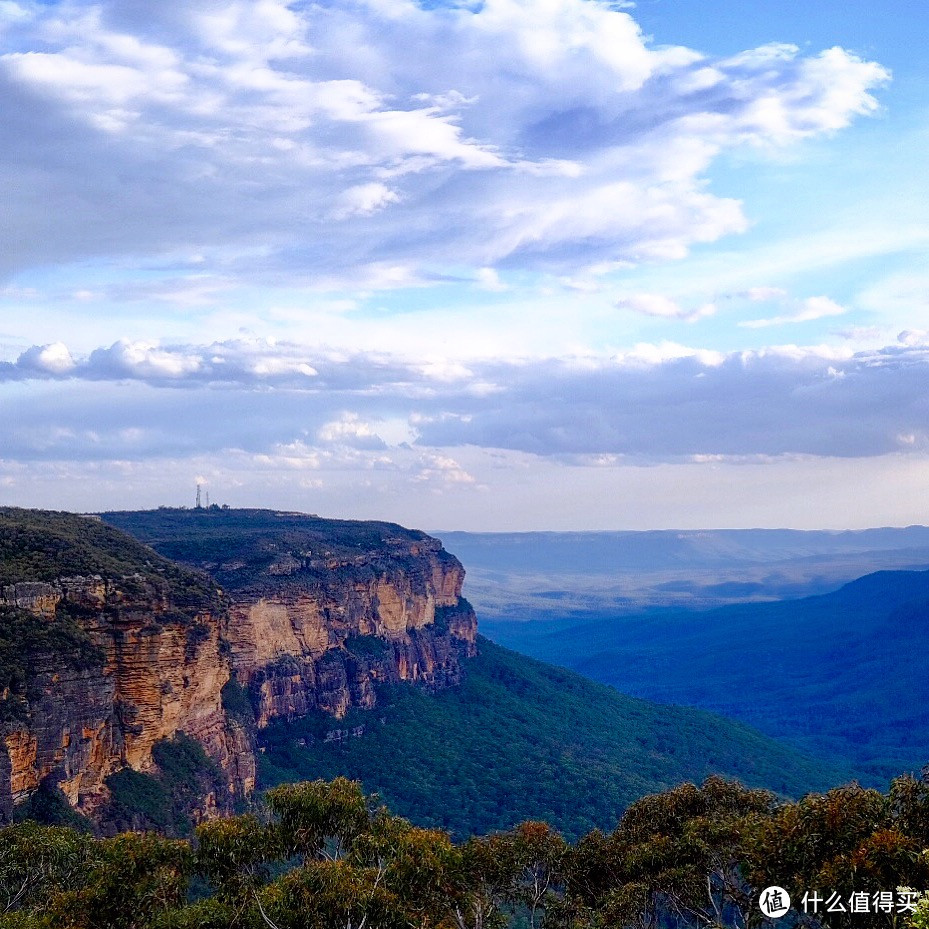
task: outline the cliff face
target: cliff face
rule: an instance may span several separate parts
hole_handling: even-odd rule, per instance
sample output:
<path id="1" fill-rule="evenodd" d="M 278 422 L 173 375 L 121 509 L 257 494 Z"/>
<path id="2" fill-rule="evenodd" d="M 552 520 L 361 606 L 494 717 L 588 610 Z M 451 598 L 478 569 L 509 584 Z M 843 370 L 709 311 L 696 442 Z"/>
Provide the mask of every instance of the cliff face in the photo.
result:
<path id="1" fill-rule="evenodd" d="M 207 610 L 178 617 L 169 598 L 137 576 L 115 581 L 96 577 L 68 577 L 52 583 L 20 582 L 4 587 L 0 605 L 26 611 L 47 623 L 68 622 L 82 631 L 97 653 L 83 663 L 70 662 L 61 649 L 29 649 L 30 679 L 25 713 L 7 723 L 0 755 L 0 807 L 7 810 L 32 792 L 50 775 L 72 805 L 93 816 L 108 797 L 104 779 L 125 766 L 141 772 L 152 769 L 152 746 L 182 730 L 201 742 L 214 757 L 229 752 L 230 735 L 219 695 L 231 672 L 221 640 L 221 621 Z"/>
<path id="2" fill-rule="evenodd" d="M 385 562 L 381 554 L 356 556 L 351 562 L 330 559 L 322 565 L 312 559 L 288 562 L 290 583 L 276 584 L 272 590 L 232 593 L 227 632 L 235 677 L 248 688 L 260 728 L 276 717 L 294 717 L 318 708 L 340 719 L 351 706 L 373 707 L 376 682 L 414 681 L 432 690 L 459 682 L 462 658 L 473 655 L 477 626 L 472 609 L 460 598 L 464 569 L 435 540 L 392 546 L 392 559 Z"/>
<path id="3" fill-rule="evenodd" d="M 338 523 L 290 514 L 230 511 L 204 527 L 201 512 L 174 511 L 114 516 L 160 519 L 161 538 L 148 540 L 163 551 L 182 543 L 184 560 L 214 576 L 184 569 L 108 527 L 94 525 L 78 554 L 61 552 L 89 524 L 59 513 L 37 531 L 27 511 L 0 511 L 0 622 L 11 639 L 19 627 L 28 630 L 25 669 L 12 671 L 0 699 L 0 812 L 7 819 L 14 805 L 28 798 L 42 782 L 57 784 L 71 805 L 94 818 L 105 814 L 109 793 L 106 778 L 123 769 L 158 774 L 152 747 L 182 732 L 199 742 L 225 778 L 227 796 L 203 797 L 202 812 L 226 807 L 233 797 L 254 789 L 256 728 L 318 709 L 340 719 L 350 707 L 373 707 L 378 683 L 408 681 L 432 690 L 458 683 L 463 659 L 475 653 L 476 620 L 461 592 L 464 569 L 436 540 L 388 524 Z M 250 702 L 248 719 L 224 706 L 224 687 L 235 679 Z M 59 572 L 75 565 L 89 573 L 68 575 Z M 222 530 L 221 544 L 211 546 L 210 533 Z M 108 573 L 89 572 L 96 558 Z M 67 538 L 47 545 L 49 531 Z"/>

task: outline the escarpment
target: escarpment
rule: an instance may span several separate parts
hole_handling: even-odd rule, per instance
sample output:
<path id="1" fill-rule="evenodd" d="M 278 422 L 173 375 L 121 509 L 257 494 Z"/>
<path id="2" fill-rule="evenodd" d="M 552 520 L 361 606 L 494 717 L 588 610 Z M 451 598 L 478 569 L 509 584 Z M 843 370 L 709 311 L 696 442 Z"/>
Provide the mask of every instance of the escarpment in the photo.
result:
<path id="1" fill-rule="evenodd" d="M 260 727 L 274 717 L 293 717 L 317 708 L 341 718 L 351 706 L 372 707 L 376 701 L 376 682 L 413 681 L 432 689 L 459 683 L 462 657 L 474 654 L 476 626 L 472 610 L 461 598 L 462 567 L 433 540 L 406 545 L 396 544 L 386 553 L 365 553 L 348 560 L 308 556 L 299 564 L 291 565 L 285 582 L 272 573 L 273 583 L 253 583 L 231 591 L 227 632 L 236 679 L 248 688 Z"/>
<path id="2" fill-rule="evenodd" d="M 217 789 L 200 798 L 194 817 L 223 809 L 255 787 L 256 731 L 275 718 L 293 718 L 317 710 L 340 718 L 352 707 L 374 707 L 379 683 L 407 681 L 432 690 L 458 683 L 464 659 L 475 653 L 476 620 L 462 594 L 463 567 L 434 538 L 390 524 L 331 521 L 302 515 L 211 509 L 108 514 L 106 520 L 137 535 L 146 546 L 98 520 L 66 514 L 0 509 L 0 816 L 7 818 L 44 783 L 58 787 L 72 807 L 100 821 L 111 814 L 113 788 L 126 771 L 159 777 L 158 746 L 183 735 L 196 741 L 217 774 Z"/>
<path id="3" fill-rule="evenodd" d="M 145 773 L 154 769 L 153 745 L 184 731 L 217 760 L 234 754 L 236 740 L 221 703 L 221 689 L 230 677 L 228 650 L 222 638 L 226 604 L 209 576 L 174 564 L 120 532 L 92 519 L 66 514 L 0 509 L 0 516 L 0 811 L 5 819 L 44 782 L 58 787 L 73 808 L 99 819 L 109 798 L 108 778 L 125 768 Z M 229 780 L 228 794 L 239 788 Z"/>

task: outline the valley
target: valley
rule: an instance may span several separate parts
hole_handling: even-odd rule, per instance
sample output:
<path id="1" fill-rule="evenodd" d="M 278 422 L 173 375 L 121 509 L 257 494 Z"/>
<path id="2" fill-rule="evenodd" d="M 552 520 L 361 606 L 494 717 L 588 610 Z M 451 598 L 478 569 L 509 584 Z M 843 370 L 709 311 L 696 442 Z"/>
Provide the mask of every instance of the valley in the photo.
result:
<path id="1" fill-rule="evenodd" d="M 2 589 L 9 636 L 28 628 L 26 667 L 7 662 L 10 714 L 4 730 L 6 815 L 61 795 L 71 808 L 105 830 L 130 827 L 176 830 L 251 802 L 273 784 L 340 775 L 358 778 L 418 825 L 445 827 L 458 836 L 505 828 L 531 817 L 544 818 L 570 836 L 611 827 L 629 803 L 647 793 L 718 773 L 793 798 L 860 776 L 854 765 L 779 742 L 724 716 L 636 699 L 569 672 L 544 665 L 476 637 L 475 613 L 461 594 L 465 569 L 434 537 L 391 524 L 328 520 L 299 513 L 214 508 L 106 513 L 103 518 L 3 509 Z M 43 622 L 62 630 L 57 640 L 42 638 Z M 88 657 L 77 667 L 72 641 L 80 641 Z"/>
<path id="2" fill-rule="evenodd" d="M 520 609 L 480 622 L 464 595 L 465 567 L 436 537 L 388 523 L 329 520 L 301 513 L 209 507 L 82 515 L 0 508 L 0 842 L 1 929 L 107 926 L 176 929 L 227 927 L 363 925 L 373 912 L 400 925 L 471 925 L 461 907 L 478 907 L 473 925 L 593 925 L 667 919 L 680 906 L 704 922 L 718 911 L 731 926 L 748 919 L 761 888 L 779 879 L 793 892 L 836 877 L 855 888 L 925 881 L 920 851 L 929 836 L 929 792 L 915 772 L 927 754 L 924 641 L 929 613 L 929 571 L 878 571 L 820 595 L 777 601 L 743 589 L 745 601 L 707 609 L 654 605 L 618 613 L 583 610 L 528 621 Z M 691 558 L 706 570 L 724 570 L 726 553 Z M 588 578 L 610 572 L 587 552 L 583 559 Z M 551 570 L 544 558 L 522 570 Z"/>
<path id="3" fill-rule="evenodd" d="M 921 559 L 926 528 L 837 533 L 766 531 L 643 534 L 643 551 L 633 548 L 636 533 L 493 537 L 479 536 L 470 543 L 483 572 L 470 596 L 480 604 L 495 570 L 502 582 L 482 607 L 484 634 L 507 647 L 574 670 L 626 693 L 665 703 L 700 707 L 748 723 L 775 738 L 854 769 L 861 782 L 883 787 L 902 770 L 919 771 L 929 760 L 929 649 L 929 575 Z M 554 569 L 560 563 L 578 573 L 556 573 L 547 580 L 563 587 L 507 600 L 505 592 L 530 584 L 529 550 Z M 674 585 L 673 597 L 656 579 L 675 573 L 691 579 Z M 875 570 L 902 561 L 914 570 Z M 610 585 L 624 590 L 623 598 L 610 601 Z M 639 565 L 643 573 L 634 586 L 627 582 Z M 789 588 L 781 586 L 788 575 L 795 580 Z M 865 574 L 842 582 L 851 571 Z"/>

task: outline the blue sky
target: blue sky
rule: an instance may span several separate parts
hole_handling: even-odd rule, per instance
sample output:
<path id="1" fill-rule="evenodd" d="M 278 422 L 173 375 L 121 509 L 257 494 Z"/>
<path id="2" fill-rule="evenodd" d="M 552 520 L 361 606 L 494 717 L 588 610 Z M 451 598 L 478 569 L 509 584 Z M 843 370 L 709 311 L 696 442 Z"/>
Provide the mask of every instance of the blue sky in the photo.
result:
<path id="1" fill-rule="evenodd" d="M 586 0 L 489 0 L 482 4 L 420 4 L 399 0 L 322 3 L 109 0 L 103 3 L 0 0 L 0 178 L 4 193 L 0 289 L 0 501 L 77 510 L 190 503 L 198 479 L 218 502 L 394 520 L 424 527 L 492 530 L 749 526 L 844 527 L 925 522 L 929 483 L 929 171 L 929 70 L 915 37 L 929 33 L 926 5 L 855 0 L 807 5 L 695 0 L 641 0 L 637 5 Z"/>

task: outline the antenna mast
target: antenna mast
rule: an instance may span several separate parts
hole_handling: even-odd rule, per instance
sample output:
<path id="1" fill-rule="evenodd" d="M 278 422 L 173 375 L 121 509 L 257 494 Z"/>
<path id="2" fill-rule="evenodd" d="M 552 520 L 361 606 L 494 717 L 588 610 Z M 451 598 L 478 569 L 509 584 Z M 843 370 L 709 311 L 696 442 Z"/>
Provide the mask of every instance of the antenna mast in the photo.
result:
<path id="1" fill-rule="evenodd" d="M 199 509 L 201 508 L 201 487 L 200 483 L 197 483 L 196 488 L 196 508 Z"/>

